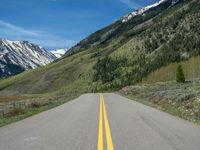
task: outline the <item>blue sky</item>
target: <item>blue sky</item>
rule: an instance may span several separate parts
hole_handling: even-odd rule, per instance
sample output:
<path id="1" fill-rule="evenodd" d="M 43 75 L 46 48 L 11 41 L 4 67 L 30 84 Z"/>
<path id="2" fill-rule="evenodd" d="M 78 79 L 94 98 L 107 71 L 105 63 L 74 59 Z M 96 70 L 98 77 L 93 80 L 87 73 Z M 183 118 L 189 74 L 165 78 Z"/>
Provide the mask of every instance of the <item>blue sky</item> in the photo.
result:
<path id="1" fill-rule="evenodd" d="M 130 12 L 134 10 L 155 2 L 159 0 L 0 0 L 0 38 L 4 38 L 12 40 L 26 40 L 43 46 L 48 49 L 61 48 L 71 47 L 76 43 L 90 34 L 101 28 L 106 26 L 120 18 Z"/>

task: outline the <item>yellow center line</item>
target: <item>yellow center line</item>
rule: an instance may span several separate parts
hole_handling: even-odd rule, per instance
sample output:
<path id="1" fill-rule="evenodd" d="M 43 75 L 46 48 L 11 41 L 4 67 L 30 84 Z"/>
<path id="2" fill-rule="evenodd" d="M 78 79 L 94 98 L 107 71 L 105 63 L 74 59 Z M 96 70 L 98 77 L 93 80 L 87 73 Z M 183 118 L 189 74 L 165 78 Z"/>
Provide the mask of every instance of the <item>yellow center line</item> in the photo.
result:
<path id="1" fill-rule="evenodd" d="M 108 119 L 106 110 L 106 106 L 105 106 L 103 94 L 100 94 L 100 114 L 99 118 L 100 120 L 101 118 L 101 122 L 99 119 L 99 129 L 98 142 L 98 150 L 103 150 L 103 134 L 102 119 L 103 119 L 102 116 L 102 111 L 103 109 L 104 121 L 106 136 L 107 146 L 107 150 L 114 150 L 114 146 L 113 145 L 111 133 Z"/>
<path id="2" fill-rule="evenodd" d="M 106 134 L 107 146 L 107 150 L 114 150 L 112 139 L 111 133 L 108 120 L 106 109 L 103 96 L 102 94 L 103 104 L 103 108 L 104 118 L 105 128 Z"/>
<path id="3" fill-rule="evenodd" d="M 100 99 L 100 105 L 99 120 L 99 124 L 98 139 L 98 150 L 103 150 L 103 119 L 102 116 L 103 118 L 102 112 L 103 108 L 101 107 L 103 107 L 103 103 L 101 97 Z"/>

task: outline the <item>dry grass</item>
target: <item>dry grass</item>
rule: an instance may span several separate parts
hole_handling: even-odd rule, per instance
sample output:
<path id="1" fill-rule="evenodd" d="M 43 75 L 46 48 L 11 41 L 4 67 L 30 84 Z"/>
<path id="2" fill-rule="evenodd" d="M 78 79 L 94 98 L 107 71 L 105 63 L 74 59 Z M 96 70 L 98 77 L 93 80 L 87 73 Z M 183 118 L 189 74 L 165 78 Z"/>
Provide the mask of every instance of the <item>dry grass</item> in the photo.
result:
<path id="1" fill-rule="evenodd" d="M 13 101 L 19 101 L 24 100 L 22 101 L 26 100 L 37 99 L 42 97 L 30 96 L 0 96 L 0 103 L 8 102 Z"/>

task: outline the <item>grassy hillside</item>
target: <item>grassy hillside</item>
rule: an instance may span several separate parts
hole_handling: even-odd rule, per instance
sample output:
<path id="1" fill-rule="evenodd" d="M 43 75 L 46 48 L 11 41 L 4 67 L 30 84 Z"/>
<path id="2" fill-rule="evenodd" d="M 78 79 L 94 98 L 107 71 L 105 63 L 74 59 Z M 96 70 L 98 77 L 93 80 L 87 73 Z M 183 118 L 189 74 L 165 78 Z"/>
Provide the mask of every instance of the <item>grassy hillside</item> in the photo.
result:
<path id="1" fill-rule="evenodd" d="M 184 74 L 187 80 L 190 80 L 194 78 L 199 78 L 200 76 L 200 56 L 197 56 L 185 61 L 183 61 L 179 63 L 173 63 L 165 67 L 163 67 L 151 73 L 145 78 L 142 81 L 142 83 L 151 83 L 162 82 L 167 81 L 176 80 L 176 69 L 180 63 L 183 68 Z"/>
<path id="2" fill-rule="evenodd" d="M 16 95 L 27 94 L 35 94 L 52 93 L 56 94 L 63 93 L 66 89 L 67 93 L 72 92 L 78 91 L 79 92 L 91 91 L 90 82 L 91 82 L 90 78 L 89 69 L 91 69 L 95 61 L 96 60 L 90 59 L 89 59 L 91 54 L 89 55 L 86 50 L 85 52 L 79 53 L 56 62 L 52 63 L 49 65 L 45 67 L 32 70 L 26 72 L 13 77 L 9 78 L 5 80 L 1 80 L 0 83 L 1 95 L 8 95 L 12 94 Z"/>
<path id="3" fill-rule="evenodd" d="M 126 23 L 122 23 L 120 20 L 109 26 L 93 34 L 82 41 L 74 47 L 61 59 L 42 68 L 32 70 L 4 80 L 0 80 L 0 95 L 24 95 L 35 94 L 66 95 L 72 93 L 80 93 L 104 90 L 115 90 L 127 85 L 133 84 L 139 81 L 153 71 L 172 62 L 178 62 L 196 55 L 200 54 L 200 41 L 199 37 L 200 27 L 200 22 L 199 18 L 200 14 L 200 2 L 196 0 L 183 0 L 181 3 L 169 8 L 169 2 L 163 4 L 146 12 L 145 14 L 135 17 Z"/>

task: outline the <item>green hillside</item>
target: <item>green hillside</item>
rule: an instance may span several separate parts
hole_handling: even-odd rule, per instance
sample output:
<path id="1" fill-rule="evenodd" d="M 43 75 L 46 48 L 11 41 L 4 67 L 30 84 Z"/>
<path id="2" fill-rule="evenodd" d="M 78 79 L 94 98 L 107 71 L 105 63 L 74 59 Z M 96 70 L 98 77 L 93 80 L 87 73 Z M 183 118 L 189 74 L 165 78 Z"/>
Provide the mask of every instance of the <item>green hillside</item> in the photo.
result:
<path id="1" fill-rule="evenodd" d="M 196 0 L 184 0 L 170 8 L 169 2 L 167 2 L 146 12 L 145 14 L 137 16 L 124 24 L 120 20 L 109 26 L 93 34 L 82 41 L 74 47 L 63 57 L 59 60 L 44 67 L 26 72 L 10 78 L 0 81 L 0 94 L 3 95 L 49 94 L 64 95 L 77 92 L 77 93 L 90 92 L 104 90 L 113 90 L 136 83 L 153 71 L 163 66 L 165 66 L 173 62 L 178 62 L 200 54 L 200 41 L 199 37 L 200 27 L 200 2 Z"/>
<path id="2" fill-rule="evenodd" d="M 87 86 L 88 85 L 89 87 L 90 82 L 89 78 L 89 74 L 87 74 L 94 64 L 94 60 L 90 59 L 90 55 L 86 52 L 82 52 L 53 63 L 45 67 L 36 69 L 35 70 L 31 70 L 10 78 L 3 80 L 0 81 L 0 88 L 2 91 L 1 93 L 5 95 L 12 93 L 17 94 L 33 94 L 52 93 L 61 92 L 66 89 L 68 92 L 72 91 L 74 92 L 79 89 L 77 89 L 77 87 L 81 88 L 82 84 L 84 87 L 83 91 L 88 91 Z"/>

